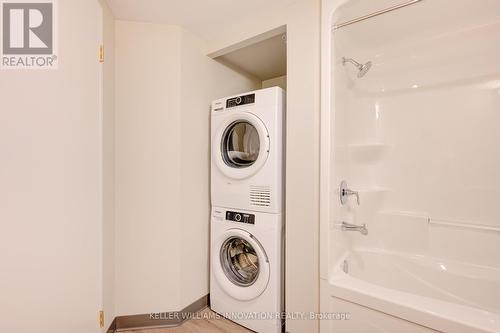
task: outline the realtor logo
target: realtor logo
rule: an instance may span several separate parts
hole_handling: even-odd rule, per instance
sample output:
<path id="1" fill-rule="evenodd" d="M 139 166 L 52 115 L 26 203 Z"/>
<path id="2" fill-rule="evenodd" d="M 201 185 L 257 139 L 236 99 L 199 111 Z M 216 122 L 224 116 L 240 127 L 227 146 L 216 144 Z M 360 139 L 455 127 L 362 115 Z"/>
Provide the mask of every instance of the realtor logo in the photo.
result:
<path id="1" fill-rule="evenodd" d="M 55 28 L 54 1 L 31 2 L 27 3 L 14 0 L 6 1 L 1 1 L 2 33 L 2 54 L 1 65 L 2 69 L 17 68 L 31 69 L 42 68 L 56 68 L 57 64 L 57 57 L 55 54 Z"/>

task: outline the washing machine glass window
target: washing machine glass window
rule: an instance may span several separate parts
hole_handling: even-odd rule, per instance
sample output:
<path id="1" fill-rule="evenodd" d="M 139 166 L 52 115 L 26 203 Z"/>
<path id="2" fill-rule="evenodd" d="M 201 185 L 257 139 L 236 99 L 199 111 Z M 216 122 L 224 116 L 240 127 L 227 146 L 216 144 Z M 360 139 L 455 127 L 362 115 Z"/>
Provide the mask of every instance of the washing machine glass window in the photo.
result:
<path id="1" fill-rule="evenodd" d="M 230 281 L 239 286 L 246 287 L 251 286 L 257 279 L 259 275 L 259 259 L 254 247 L 242 238 L 236 237 L 229 238 L 221 245 L 220 256 L 221 265 L 225 274 Z"/>
<path id="2" fill-rule="evenodd" d="M 256 128 L 250 123 L 246 121 L 235 121 L 227 127 L 222 137 L 222 145 L 221 149 L 224 161 L 228 166 L 238 168 L 244 168 L 253 165 L 258 158 L 260 149 L 260 143 L 259 134 Z"/>

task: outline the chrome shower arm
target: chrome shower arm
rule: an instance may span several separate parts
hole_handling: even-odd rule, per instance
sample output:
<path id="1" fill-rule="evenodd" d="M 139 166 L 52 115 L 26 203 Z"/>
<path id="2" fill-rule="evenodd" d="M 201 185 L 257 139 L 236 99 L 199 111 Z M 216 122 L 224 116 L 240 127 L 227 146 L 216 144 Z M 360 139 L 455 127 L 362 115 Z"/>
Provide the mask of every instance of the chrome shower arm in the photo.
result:
<path id="1" fill-rule="evenodd" d="M 360 68 L 361 65 L 362 67 L 362 65 L 353 59 L 351 58 L 347 58 L 343 57 L 342 60 L 342 64 L 344 65 L 348 62 L 353 64 L 358 68 Z"/>

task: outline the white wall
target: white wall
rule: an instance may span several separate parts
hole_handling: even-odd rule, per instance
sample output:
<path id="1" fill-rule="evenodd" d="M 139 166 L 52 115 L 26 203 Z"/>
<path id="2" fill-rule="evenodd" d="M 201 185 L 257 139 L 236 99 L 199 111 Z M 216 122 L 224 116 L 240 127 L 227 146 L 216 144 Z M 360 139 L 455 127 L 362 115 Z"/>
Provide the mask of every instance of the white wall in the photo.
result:
<path id="1" fill-rule="evenodd" d="M 277 11 L 270 11 L 262 15 L 237 20 L 217 37 L 209 42 L 207 50 L 209 54 L 283 25 L 287 25 L 287 116 L 286 131 L 287 135 L 286 164 L 286 310 L 290 312 L 302 312 L 319 311 L 319 136 L 319 86 L 320 4 L 319 0 L 300 0 L 290 6 L 281 8 Z M 306 320 L 288 320 L 286 330 L 293 333 L 304 332 L 314 332 L 318 330 L 318 321 Z"/>
<path id="2" fill-rule="evenodd" d="M 319 1 L 300 1 L 290 9 L 287 25 L 287 99 L 286 200 L 286 310 L 290 312 L 302 312 L 319 311 L 319 243 L 318 239 L 319 219 L 319 74 Z M 310 320 L 289 320 L 286 327 L 290 333 L 313 332 L 318 331 L 318 322 Z"/>
<path id="3" fill-rule="evenodd" d="M 178 310 L 180 277 L 178 273 L 180 240 L 178 223 L 180 199 L 178 194 L 180 183 L 179 175 L 178 148 L 180 142 L 179 115 L 179 83 L 180 79 L 179 56 L 180 37 L 178 28 L 172 26 L 116 21 L 115 31 L 116 57 L 115 162 L 115 243 L 115 294 L 117 315 L 128 315 L 158 311 Z"/>
<path id="4" fill-rule="evenodd" d="M 204 45 L 194 36 L 178 27 L 136 22 L 116 21 L 116 100 L 115 131 L 116 163 L 115 167 L 116 211 L 116 263 L 115 282 L 116 314 L 121 315 L 178 310 L 208 293 L 209 163 L 209 107 L 212 100 L 223 96 L 254 89 L 260 84 L 230 70 L 203 55 Z"/>
<path id="5" fill-rule="evenodd" d="M 98 332 L 98 314 L 101 304 L 101 157 L 101 129 L 99 99 L 99 66 L 97 55 L 101 32 L 101 10 L 97 1 L 74 0 L 58 2 L 59 69 L 55 70 L 0 71 L 0 229 L 0 326 L 3 332 L 74 332 L 79 333 Z"/>
<path id="6" fill-rule="evenodd" d="M 262 88 L 265 88 L 277 86 L 280 87 L 285 90 L 287 89 L 287 76 L 285 75 L 283 76 L 282 76 L 266 80 L 262 82 Z"/>

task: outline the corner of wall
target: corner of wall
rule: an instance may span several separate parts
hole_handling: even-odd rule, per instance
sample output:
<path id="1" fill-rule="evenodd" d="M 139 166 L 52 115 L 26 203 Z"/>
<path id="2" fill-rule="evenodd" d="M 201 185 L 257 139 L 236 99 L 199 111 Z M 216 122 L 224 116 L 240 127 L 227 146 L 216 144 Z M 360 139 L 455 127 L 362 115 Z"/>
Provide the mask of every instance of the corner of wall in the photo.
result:
<path id="1" fill-rule="evenodd" d="M 181 167 L 180 172 L 182 186 L 180 190 L 181 202 L 181 210 L 190 214 L 182 214 L 179 221 L 180 225 L 182 244 L 196 244 L 191 251 L 181 251 L 181 302 L 182 306 L 187 306 L 204 295 L 208 294 L 209 280 L 209 243 L 210 197 L 209 183 L 210 177 L 210 107 L 212 100 L 229 95 L 260 88 L 260 82 L 251 79 L 235 72 L 205 55 L 206 47 L 206 42 L 189 31 L 181 28 L 180 91 L 180 125 L 182 137 L 189 135 L 189 139 L 182 141 L 179 162 Z"/>

